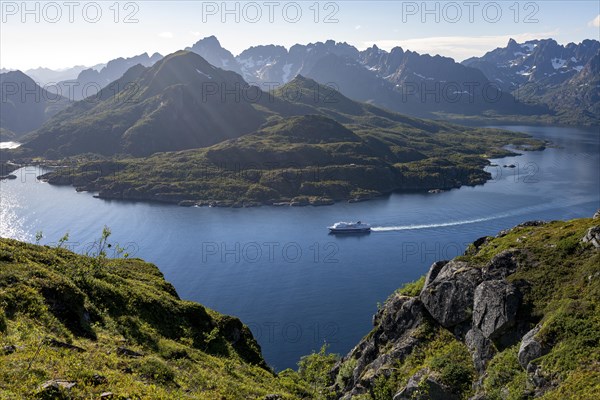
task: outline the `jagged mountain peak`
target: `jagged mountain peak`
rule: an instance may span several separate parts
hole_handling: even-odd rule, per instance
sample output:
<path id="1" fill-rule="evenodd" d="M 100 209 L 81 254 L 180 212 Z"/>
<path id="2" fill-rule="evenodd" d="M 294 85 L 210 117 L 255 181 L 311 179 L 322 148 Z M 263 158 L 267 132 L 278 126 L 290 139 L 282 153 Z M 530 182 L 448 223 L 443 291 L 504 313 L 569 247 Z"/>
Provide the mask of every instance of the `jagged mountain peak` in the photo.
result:
<path id="1" fill-rule="evenodd" d="M 192 47 L 208 46 L 213 47 L 222 47 L 219 41 L 216 36 L 212 35 L 203 38 L 197 41 Z"/>
<path id="2" fill-rule="evenodd" d="M 211 64 L 217 67 L 241 73 L 241 69 L 232 53 L 226 49 L 222 47 L 218 39 L 213 34 L 198 41 L 191 47 L 186 48 L 185 50 L 193 52 L 201 56 Z"/>
<path id="3" fill-rule="evenodd" d="M 532 83 L 544 86 L 556 86 L 569 80 L 581 71 L 585 65 L 597 52 L 600 48 L 600 42 L 593 40 L 585 40 L 578 44 L 574 43 L 562 45 L 552 38 L 525 41 L 520 44 L 511 39 L 506 47 L 496 49 L 488 52 L 483 57 L 475 57 L 465 60 L 462 64 L 480 69 L 492 81 L 496 82 L 504 91 L 511 91 Z"/>
<path id="4" fill-rule="evenodd" d="M 20 70 L 15 70 L 11 71 L 7 71 L 0 74 L 1 79 L 5 82 L 12 81 L 24 82 L 29 82 L 29 81 L 33 82 L 33 79 Z"/>

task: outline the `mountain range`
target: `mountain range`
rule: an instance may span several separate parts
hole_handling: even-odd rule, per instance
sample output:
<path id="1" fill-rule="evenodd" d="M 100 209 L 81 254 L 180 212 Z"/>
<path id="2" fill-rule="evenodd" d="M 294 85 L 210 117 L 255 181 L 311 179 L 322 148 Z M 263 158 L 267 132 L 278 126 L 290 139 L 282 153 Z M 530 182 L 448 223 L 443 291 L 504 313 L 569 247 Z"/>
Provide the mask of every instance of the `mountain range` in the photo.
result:
<path id="1" fill-rule="evenodd" d="M 469 114 L 478 114 L 491 109 L 500 114 L 540 114 L 546 110 L 525 105 L 515 100 L 510 93 L 502 93 L 496 101 L 497 93 L 491 93 L 488 100 L 485 96 L 491 82 L 478 70 L 464 66 L 449 58 L 437 56 L 433 57 L 395 48 L 390 53 L 374 47 L 361 51 L 346 43 L 337 43 L 331 40 L 303 45 L 294 45 L 288 51 L 280 46 L 258 46 L 249 48 L 236 57 L 221 47 L 216 37 L 212 36 L 201 40 L 189 49 L 196 52 L 208 60 L 212 60 L 221 68 L 240 71 L 245 80 L 269 87 L 284 84 L 300 74 L 324 84 L 330 84 L 345 95 L 357 100 L 369 102 L 399 112 L 422 117 L 434 117 L 434 112 Z"/>
<path id="2" fill-rule="evenodd" d="M 63 69 L 58 69 L 56 70 L 44 67 L 33 68 L 23 71 L 22 72 L 29 76 L 41 86 L 66 80 L 75 79 L 80 72 L 89 68 L 100 69 L 106 65 L 104 64 L 99 64 L 91 67 L 88 67 L 81 65 Z M 0 73 L 4 73 L 16 70 L 12 69 L 8 69 L 0 68 Z"/>
<path id="3" fill-rule="evenodd" d="M 157 53 L 150 56 L 146 53 L 128 58 L 118 58 L 110 61 L 100 68 L 93 67 L 82 70 L 75 79 L 69 79 L 58 82 L 56 85 L 51 85 L 47 88 L 68 98 L 72 101 L 76 101 L 91 96 L 95 96 L 99 91 L 118 79 L 130 68 L 137 65 L 150 66 L 162 58 L 163 56 Z M 116 87 L 111 90 L 117 90 Z"/>
<path id="4" fill-rule="evenodd" d="M 478 58 L 466 59 L 462 64 L 479 69 L 506 91 L 510 91 L 518 99 L 529 104 L 545 104 L 555 114 L 562 123 L 578 124 L 584 121 L 597 125 L 599 121 L 600 111 L 600 43 L 596 40 L 585 40 L 579 44 L 571 43 L 564 46 L 559 44 L 554 39 L 532 40 L 520 44 L 511 38 L 506 47 L 493 50 Z"/>
<path id="5" fill-rule="evenodd" d="M 97 101 L 96 96 L 101 89 L 122 77 L 128 69 L 139 64 L 149 66 L 163 57 L 157 53 L 151 56 L 145 53 L 140 55 L 128 58 L 118 58 L 90 68 L 79 66 L 64 70 L 57 71 L 45 68 L 39 68 L 23 72 L 19 71 L 2 70 L 0 74 L 0 94 L 3 110 L 0 120 L 0 126 L 3 138 L 19 138 L 24 134 L 40 128 L 51 116 L 66 108 L 74 102 L 93 95 L 93 101 Z M 13 93 L 15 86 L 19 88 L 17 93 Z M 123 82 L 124 87 L 131 82 Z M 107 88 L 114 92 L 117 88 Z"/>
<path id="6" fill-rule="evenodd" d="M 388 52 L 373 46 L 362 51 L 346 43 L 330 41 L 291 46 L 288 52 L 283 46 L 268 45 L 252 47 L 235 56 L 221 46 L 216 37 L 212 36 L 201 40 L 188 49 L 199 54 L 219 67 L 240 72 L 246 81 L 269 87 L 285 84 L 299 74 L 333 85 L 344 94 L 356 100 L 371 102 L 391 110 L 422 117 L 497 116 L 508 115 L 535 120 L 535 116 L 545 116 L 543 120 L 579 124 L 599 124 L 598 116 L 592 112 L 574 114 L 571 106 L 562 104 L 560 92 L 569 87 L 568 81 L 577 77 L 600 50 L 600 41 L 587 39 L 578 44 L 559 45 L 554 39 L 533 40 L 520 44 L 511 38 L 506 47 L 493 50 L 478 58 L 471 58 L 459 64 L 450 58 L 417 53 L 397 47 Z M 588 91 L 571 91 L 570 97 L 585 108 L 593 111 L 599 89 L 591 85 Z M 533 83 L 536 90 L 559 92 L 556 96 L 537 98 L 527 86 Z M 564 88 L 555 89 L 562 83 Z"/>
<path id="7" fill-rule="evenodd" d="M 94 100 L 88 99 L 77 102 L 35 132 L 31 134 L 23 148 L 38 154 L 66 156 L 89 152 L 107 155 L 125 153 L 137 156 L 145 156 L 156 152 L 208 146 L 223 140 L 251 132 L 267 120 L 250 102 L 240 98 L 231 97 L 222 101 L 221 90 L 240 91 L 247 86 L 239 74 L 214 67 L 195 53 L 181 51 L 163 58 L 151 67 L 145 67 L 139 64 L 131 68 L 120 78 L 98 93 Z M 206 95 L 210 88 L 219 92 L 213 95 Z"/>
<path id="8" fill-rule="evenodd" d="M 450 58 L 417 53 L 397 47 L 388 52 L 374 46 L 361 51 L 346 43 L 328 41 L 293 46 L 288 50 L 281 46 L 269 45 L 251 47 L 236 56 L 222 47 L 216 37 L 210 35 L 188 48 L 188 52 L 199 54 L 210 65 L 236 74 L 235 83 L 244 86 L 255 86 L 264 94 L 289 82 L 299 75 L 316 80 L 352 99 L 373 104 L 403 114 L 436 119 L 475 119 L 493 121 L 552 122 L 580 125 L 600 125 L 599 112 L 598 60 L 600 41 L 586 40 L 579 44 L 558 45 L 553 39 L 535 40 L 520 44 L 511 39 L 506 47 L 493 50 L 478 58 L 471 58 L 459 64 Z M 4 113 L 0 127 L 5 137 L 9 135 L 17 137 L 41 127 L 49 118 L 72 102 L 89 97 L 88 105 L 77 105 L 60 119 L 84 110 L 89 115 L 107 108 L 105 101 L 111 92 L 114 98 L 129 93 L 146 91 L 144 87 L 133 88 L 142 67 L 151 67 L 164 57 L 159 54 L 113 59 L 105 64 L 82 70 L 76 78 L 35 89 L 47 95 L 59 94 L 58 101 L 33 104 L 27 99 L 17 106 L 13 95 L 5 94 L 6 82 L 20 84 L 25 78 L 23 73 L 5 72 L 0 75 L 4 83 L 0 89 L 3 101 L 11 97 L 10 114 Z M 121 116 L 129 112 L 116 107 L 108 107 Z M 37 137 L 57 128 L 45 126 Z M 235 129 L 223 137 L 234 137 L 240 133 Z M 138 116 L 149 115 L 150 109 L 139 110 Z M 244 132 L 251 131 L 257 127 L 251 122 Z M 213 143 L 209 141 L 195 142 L 188 137 L 186 143 Z M 264 122 L 265 115 L 253 119 Z M 174 145 L 169 150 L 175 150 L 184 145 Z M 131 120 L 128 129 L 136 124 Z M 200 68 L 206 75 L 211 73 Z M 217 133 L 214 140 L 221 138 Z"/>
<path id="9" fill-rule="evenodd" d="M 565 46 L 558 44 L 554 39 L 532 40 L 519 44 L 514 39 L 510 39 L 506 47 L 496 49 L 487 53 L 483 56 L 470 58 L 462 62 L 463 65 L 479 69 L 491 80 L 495 82 L 505 90 L 511 92 L 528 84 L 535 83 L 539 85 L 554 85 L 566 82 L 579 74 L 590 60 L 600 52 L 600 42 L 593 40 L 585 40 L 578 44 L 570 43 Z"/>

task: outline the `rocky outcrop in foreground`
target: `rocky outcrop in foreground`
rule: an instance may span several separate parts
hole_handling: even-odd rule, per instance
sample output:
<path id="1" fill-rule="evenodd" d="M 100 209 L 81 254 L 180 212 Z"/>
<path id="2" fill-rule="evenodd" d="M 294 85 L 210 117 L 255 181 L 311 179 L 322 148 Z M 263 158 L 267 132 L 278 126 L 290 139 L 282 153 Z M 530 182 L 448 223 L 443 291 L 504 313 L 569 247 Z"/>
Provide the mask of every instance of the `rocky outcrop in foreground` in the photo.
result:
<path id="1" fill-rule="evenodd" d="M 564 302 L 552 286 L 575 279 L 579 269 L 589 269 L 586 259 L 598 259 L 599 228 L 593 218 L 575 223 L 531 221 L 500 233 L 495 237 L 480 238 L 468 248 L 465 255 L 450 261 L 440 261 L 433 264 L 422 282 L 422 290 L 416 295 L 400 289 L 388 299 L 373 318 L 374 329 L 346 356 L 332 370 L 333 388 L 340 399 L 361 398 L 425 399 L 496 398 L 508 398 L 510 390 L 521 390 L 524 397 L 537 397 L 560 386 L 559 374 L 547 370 L 539 360 L 563 340 L 552 326 L 563 315 L 555 316 L 559 311 L 548 308 L 548 302 Z M 507 376 L 520 376 L 524 378 L 518 389 L 494 387 L 503 383 L 496 375 L 497 367 Z M 591 264 L 595 273 L 587 278 L 589 287 L 582 291 L 581 296 L 587 294 L 586 290 L 599 290 L 600 265 Z M 512 360 L 512 370 L 496 366 L 489 372 L 491 363 L 497 365 L 507 359 Z M 546 277 L 543 272 L 547 267 L 549 271 Z"/>

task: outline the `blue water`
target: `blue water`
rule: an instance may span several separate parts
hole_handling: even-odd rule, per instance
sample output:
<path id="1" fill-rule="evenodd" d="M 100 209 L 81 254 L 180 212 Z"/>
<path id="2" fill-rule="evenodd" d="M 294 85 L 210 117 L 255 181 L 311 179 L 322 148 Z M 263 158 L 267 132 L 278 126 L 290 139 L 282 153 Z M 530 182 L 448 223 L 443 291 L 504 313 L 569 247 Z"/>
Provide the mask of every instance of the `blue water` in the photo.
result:
<path id="1" fill-rule="evenodd" d="M 200 208 L 98 200 L 88 193 L 77 193 L 71 188 L 38 183 L 34 177 L 40 172 L 32 167 L 17 171 L 18 180 L 0 182 L 0 236 L 34 241 L 36 231 L 43 231 L 42 243 L 53 243 L 68 232 L 71 248 L 84 253 L 87 244 L 98 237 L 105 223 L 112 229 L 113 239 L 134 255 L 156 263 L 177 289 L 182 298 L 197 301 L 220 312 L 237 316 L 250 326 L 261 345 L 267 361 L 277 369 L 294 367 L 299 358 L 327 342 L 331 351 L 346 354 L 371 328 L 371 319 L 378 302 L 383 302 L 395 289 L 425 273 L 433 261 L 455 257 L 474 239 L 531 219 L 567 219 L 591 216 L 600 206 L 599 157 L 599 132 L 569 128 L 513 126 L 509 128 L 554 141 L 557 147 L 495 161 L 501 167 L 489 167 L 495 179 L 482 186 L 462 188 L 439 194 L 398 194 L 370 202 L 322 207 L 290 208 L 267 207 L 246 209 Z M 341 237 L 328 235 L 326 227 L 335 221 L 356 219 L 371 223 L 376 229 L 369 235 Z M 516 164 L 516 169 L 501 168 L 505 164 Z"/>

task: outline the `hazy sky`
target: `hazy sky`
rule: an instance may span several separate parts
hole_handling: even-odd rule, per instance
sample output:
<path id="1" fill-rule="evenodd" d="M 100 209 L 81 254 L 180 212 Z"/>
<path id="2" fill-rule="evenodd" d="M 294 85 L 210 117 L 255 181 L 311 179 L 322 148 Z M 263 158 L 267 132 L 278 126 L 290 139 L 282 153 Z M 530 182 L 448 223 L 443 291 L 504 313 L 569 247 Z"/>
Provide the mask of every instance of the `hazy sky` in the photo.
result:
<path id="1" fill-rule="evenodd" d="M 296 43 L 303 44 L 330 39 L 348 42 L 361 50 L 374 44 L 387 50 L 397 46 L 416 51 L 448 56 L 461 60 L 506 44 L 510 36 L 520 41 L 536 38 L 554 37 L 559 43 L 578 42 L 586 38 L 600 39 L 600 1 L 459 1 L 453 2 L 369 1 L 337 1 L 333 2 L 297 1 L 216 2 L 206 1 L 134 1 L 130 2 L 88 1 L 25 2 L 1 0 L 0 67 L 24 69 L 39 67 L 62 68 L 77 65 L 95 65 L 117 57 L 158 52 L 164 55 L 191 45 L 204 36 L 215 35 L 224 47 L 237 54 L 251 45 L 278 44 L 288 47 Z"/>

